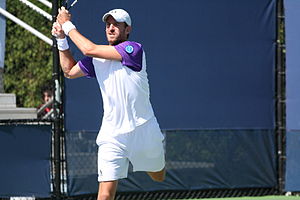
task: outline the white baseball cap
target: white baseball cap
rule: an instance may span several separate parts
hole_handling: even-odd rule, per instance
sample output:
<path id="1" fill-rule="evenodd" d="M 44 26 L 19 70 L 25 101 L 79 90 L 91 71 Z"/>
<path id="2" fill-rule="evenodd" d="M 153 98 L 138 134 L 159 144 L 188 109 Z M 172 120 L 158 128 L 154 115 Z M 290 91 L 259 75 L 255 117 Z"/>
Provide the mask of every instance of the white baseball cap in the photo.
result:
<path id="1" fill-rule="evenodd" d="M 108 16 L 112 16 L 117 22 L 124 22 L 128 25 L 131 26 L 131 19 L 129 15 L 125 10 L 121 9 L 114 9 L 110 11 L 103 15 L 102 19 L 103 23 L 104 21 L 105 23 Z"/>

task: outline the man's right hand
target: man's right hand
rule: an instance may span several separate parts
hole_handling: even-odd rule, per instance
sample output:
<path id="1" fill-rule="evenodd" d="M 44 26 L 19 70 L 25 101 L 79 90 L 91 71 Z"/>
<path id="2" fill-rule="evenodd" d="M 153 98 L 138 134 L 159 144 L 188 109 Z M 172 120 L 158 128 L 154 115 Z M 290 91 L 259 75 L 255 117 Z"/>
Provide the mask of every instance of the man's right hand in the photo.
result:
<path id="1" fill-rule="evenodd" d="M 63 31 L 61 26 L 58 22 L 54 22 L 52 26 L 51 34 L 57 38 L 61 39 L 65 38 L 65 36 L 64 31 Z"/>
<path id="2" fill-rule="evenodd" d="M 70 21 L 71 21 L 71 15 L 68 10 L 67 10 L 63 7 L 61 7 L 58 12 L 59 12 L 57 18 L 57 20 L 62 26 L 65 22 Z"/>

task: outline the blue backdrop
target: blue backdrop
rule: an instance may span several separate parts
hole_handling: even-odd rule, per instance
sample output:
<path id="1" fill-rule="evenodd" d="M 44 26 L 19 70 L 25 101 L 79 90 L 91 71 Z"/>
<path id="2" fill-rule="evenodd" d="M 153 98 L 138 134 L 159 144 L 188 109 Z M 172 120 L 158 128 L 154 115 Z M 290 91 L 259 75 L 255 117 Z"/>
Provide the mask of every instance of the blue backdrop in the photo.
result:
<path id="1" fill-rule="evenodd" d="M 89 3 L 78 2 L 73 11 L 73 20 L 79 30 L 87 37 L 97 43 L 106 44 L 106 38 L 104 34 L 104 24 L 101 20 L 103 14 L 112 8 L 121 7 L 129 11 L 133 21 L 133 32 L 129 38 L 143 44 L 146 52 L 148 65 L 147 66 L 150 82 L 152 103 L 162 128 L 262 128 L 273 128 L 274 122 L 274 84 L 275 40 L 276 33 L 275 24 L 275 0 L 257 0 L 247 1 L 231 0 L 223 1 L 217 0 L 205 1 L 193 0 L 186 4 L 178 0 L 170 2 L 150 1 L 127 1 L 114 0 L 110 1 L 93 1 Z M 98 130 L 102 114 L 102 106 L 98 86 L 95 80 L 82 79 L 66 81 L 66 124 L 68 130 Z M 77 48 L 72 48 L 75 57 L 79 59 L 83 57 Z"/>
<path id="2" fill-rule="evenodd" d="M 30 196 L 41 197 L 51 197 L 50 184 L 50 166 L 51 144 L 51 126 L 47 125 L 22 125 L 0 125 L 0 156 L 1 160 L 0 165 L 0 197 Z"/>
<path id="3" fill-rule="evenodd" d="M 177 0 L 171 1 L 142 1 L 138 0 L 124 1 L 119 0 L 101 1 L 92 0 L 87 3 L 79 1 L 72 10 L 73 21 L 81 33 L 96 43 L 106 44 L 104 32 L 105 27 L 101 20 L 103 14 L 113 8 L 124 8 L 130 13 L 133 21 L 133 31 L 129 39 L 142 43 L 147 54 L 147 68 L 150 84 L 152 104 L 161 127 L 167 135 L 166 146 L 168 175 L 165 183 L 156 185 L 148 179 L 143 180 L 141 173 L 130 174 L 129 179 L 121 181 L 119 190 L 125 191 L 158 189 L 162 190 L 178 189 L 256 187 L 276 187 L 275 145 L 274 138 L 274 96 L 275 52 L 276 30 L 276 0 L 192 0 L 185 2 Z M 71 195 L 97 192 L 96 147 L 94 143 L 102 118 L 102 102 L 96 79 L 80 78 L 76 80 L 66 80 L 65 91 L 65 112 L 67 139 L 68 168 L 72 171 L 68 175 L 68 190 Z M 79 59 L 84 56 L 70 43 L 74 58 Z M 235 150 L 241 148 L 235 155 L 229 149 Z M 84 151 L 86 156 L 78 157 L 79 153 Z M 192 182 L 184 178 L 193 177 Z M 180 146 L 187 147 L 180 152 Z M 192 134 L 187 130 L 195 130 Z M 174 163 L 180 167 L 173 167 Z M 243 180 L 239 179 L 243 173 Z"/>
<path id="4" fill-rule="evenodd" d="M 285 191 L 300 191 L 300 167 L 299 169 L 300 161 L 300 94 L 300 81 L 299 83 L 300 71 L 299 63 L 300 61 L 299 57 L 300 47 L 300 23 L 299 19 L 300 15 L 300 0 L 285 0 L 285 11 L 286 19 L 285 17 L 286 29 L 286 122 L 287 126 L 286 149 L 286 180 Z"/>

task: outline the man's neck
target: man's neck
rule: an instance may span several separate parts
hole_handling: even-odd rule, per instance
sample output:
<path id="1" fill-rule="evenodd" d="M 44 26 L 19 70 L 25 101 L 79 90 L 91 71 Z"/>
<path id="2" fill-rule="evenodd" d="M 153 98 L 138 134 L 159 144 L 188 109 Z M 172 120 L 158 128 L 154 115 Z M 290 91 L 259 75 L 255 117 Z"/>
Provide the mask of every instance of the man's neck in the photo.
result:
<path id="1" fill-rule="evenodd" d="M 120 40 L 118 41 L 117 41 L 113 43 L 109 43 L 110 46 L 115 46 L 121 43 L 127 41 L 125 40 Z"/>

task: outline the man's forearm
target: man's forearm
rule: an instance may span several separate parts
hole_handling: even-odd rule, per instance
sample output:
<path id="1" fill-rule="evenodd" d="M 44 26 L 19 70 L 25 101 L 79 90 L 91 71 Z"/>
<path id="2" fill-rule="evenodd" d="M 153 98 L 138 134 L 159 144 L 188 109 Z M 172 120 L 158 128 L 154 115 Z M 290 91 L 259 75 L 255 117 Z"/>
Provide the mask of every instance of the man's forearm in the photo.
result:
<path id="1" fill-rule="evenodd" d="M 66 50 L 64 51 L 59 51 L 60 60 L 60 64 L 62 69 L 65 74 L 68 74 L 72 68 L 72 67 L 76 65 L 76 62 L 71 54 L 70 50 Z"/>
<path id="2" fill-rule="evenodd" d="M 59 51 L 60 63 L 62 69 L 65 74 L 67 75 L 74 66 L 75 64 L 76 66 L 76 62 L 71 54 L 66 36 L 64 35 L 60 25 L 56 23 L 54 23 L 52 31 L 52 34 L 55 34 L 57 38 L 56 39 L 57 43 L 57 47 Z"/>

